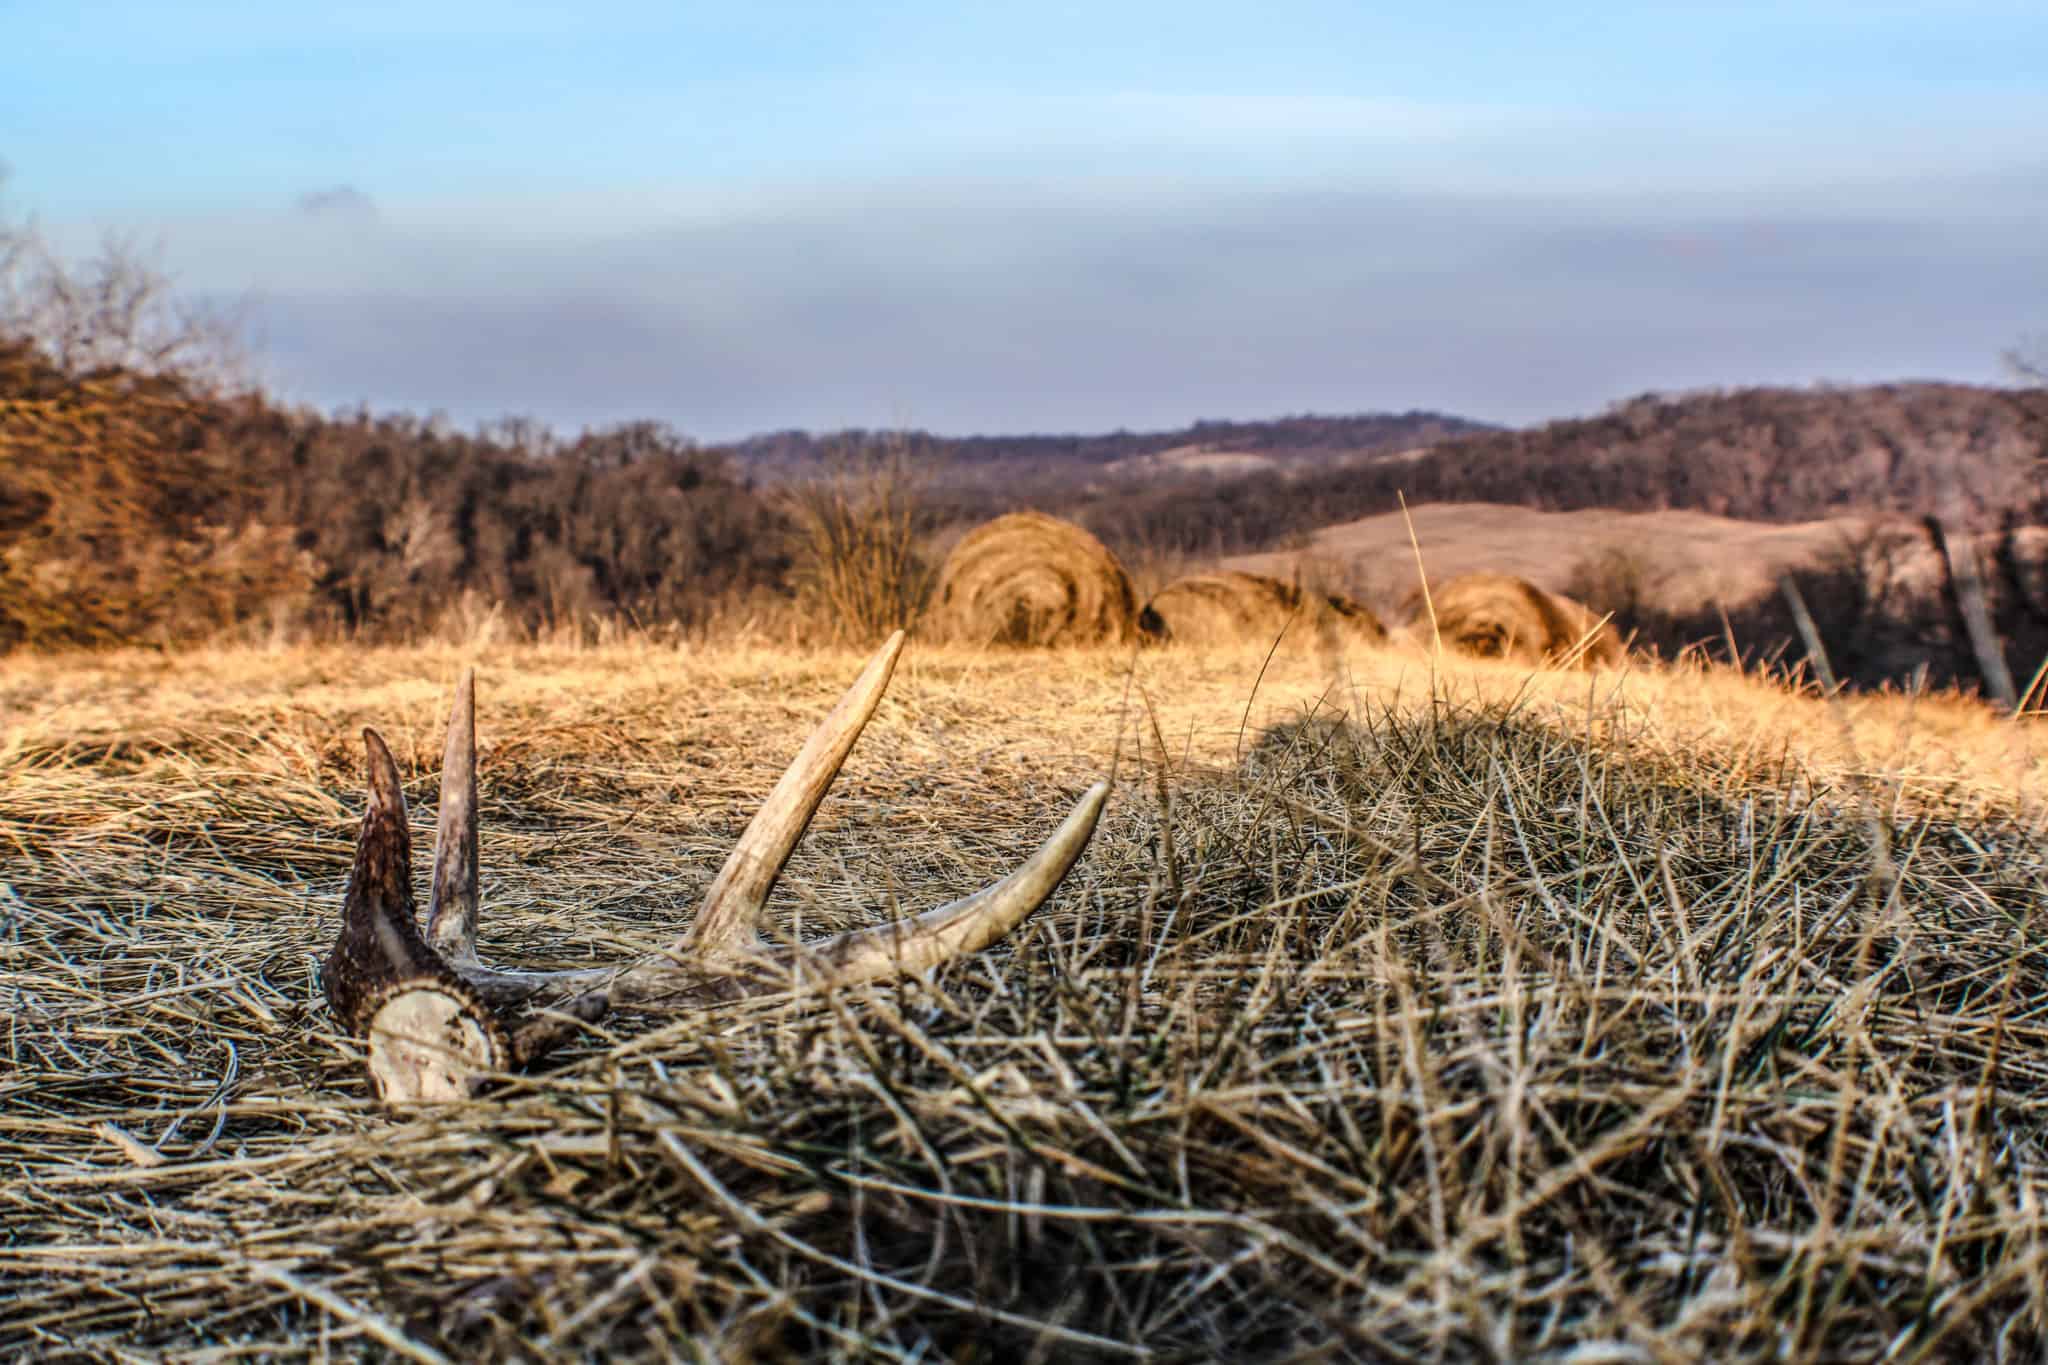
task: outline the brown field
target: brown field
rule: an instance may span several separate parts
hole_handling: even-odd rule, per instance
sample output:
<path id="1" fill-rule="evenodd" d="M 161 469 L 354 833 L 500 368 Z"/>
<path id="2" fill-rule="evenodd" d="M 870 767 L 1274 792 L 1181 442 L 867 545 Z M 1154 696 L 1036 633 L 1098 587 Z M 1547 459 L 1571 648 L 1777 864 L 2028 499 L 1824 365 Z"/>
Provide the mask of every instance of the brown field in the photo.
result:
<path id="1" fill-rule="evenodd" d="M 978 652 L 915 646 L 776 894 L 804 934 L 933 905 L 1002 874 L 1106 771 L 1119 783 L 1094 844 L 1051 903 L 1002 946 L 923 980 L 604 1024 L 556 1066 L 468 1105 L 384 1115 L 322 1005 L 314 967 L 332 936 L 362 800 L 360 727 L 376 723 L 406 771 L 418 844 L 428 847 L 445 704 L 462 666 L 478 666 L 487 959 L 572 966 L 652 951 L 673 936 L 746 817 L 861 660 L 740 645 L 239 650 L 0 659 L 0 1354 L 9 1358 L 1032 1359 L 2035 1359 L 2048 1345 L 2048 969 L 2048 732 L 1947 695 L 1817 698 L 1727 671 L 1645 665 L 1585 675 L 1363 647 L 1334 658 L 1310 638 L 1222 651 Z"/>
<path id="2" fill-rule="evenodd" d="M 1271 456 L 1256 452 L 1220 451 L 1200 446 L 1177 447 L 1154 454 L 1125 457 L 1105 465 L 1102 472 L 1112 477 L 1131 479 L 1153 478 L 1161 474 L 1203 475 L 1218 479 L 1275 471 L 1281 462 Z"/>
<path id="3" fill-rule="evenodd" d="M 1565 591 L 1575 568 L 1593 552 L 1614 549 L 1637 557 L 1658 572 L 1653 605 L 1685 609 L 1716 600 L 1731 608 L 1771 593 L 1780 572 L 1813 564 L 1865 529 L 1865 520 L 1849 517 L 1789 524 L 1744 521 L 1685 509 L 1635 513 L 1603 509 L 1556 512 L 1490 503 L 1436 503 L 1413 506 L 1406 518 L 1398 511 L 1316 530 L 1305 549 L 1235 556 L 1225 566 L 1286 577 L 1303 561 L 1341 568 L 1353 582 L 1403 595 L 1416 584 L 1415 549 L 1410 540 L 1410 521 L 1432 583 L 1469 573 L 1496 572 L 1519 576 L 1552 591 Z"/>

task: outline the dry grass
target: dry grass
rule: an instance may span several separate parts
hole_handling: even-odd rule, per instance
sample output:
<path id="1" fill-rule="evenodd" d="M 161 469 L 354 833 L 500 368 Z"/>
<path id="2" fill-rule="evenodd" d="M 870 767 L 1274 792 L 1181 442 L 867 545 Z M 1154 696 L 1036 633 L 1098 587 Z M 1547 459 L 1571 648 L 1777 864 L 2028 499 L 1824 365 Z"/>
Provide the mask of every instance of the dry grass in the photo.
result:
<path id="1" fill-rule="evenodd" d="M 0 661 L 0 1355 L 65 1357 L 874 1358 L 2034 1359 L 2048 1346 L 2044 736 L 1947 697 L 1817 701 L 1724 672 L 1542 673 L 1387 650 L 1271 661 L 1256 650 L 1146 653 L 1071 651 L 1026 655 L 915 650 L 777 896 L 809 929 L 944 899 L 1020 858 L 1121 747 L 1119 793 L 1095 845 L 1053 903 L 1003 948 L 920 983 L 620 1025 L 488 1102 L 389 1119 L 374 1110 L 316 987 L 361 804 L 357 727 L 374 719 L 407 766 L 426 838 L 443 706 L 464 651 L 216 653 Z M 752 805 L 858 663 L 855 657 L 627 646 L 483 651 L 480 664 L 487 956 L 563 966 L 653 948 L 694 901 Z"/>

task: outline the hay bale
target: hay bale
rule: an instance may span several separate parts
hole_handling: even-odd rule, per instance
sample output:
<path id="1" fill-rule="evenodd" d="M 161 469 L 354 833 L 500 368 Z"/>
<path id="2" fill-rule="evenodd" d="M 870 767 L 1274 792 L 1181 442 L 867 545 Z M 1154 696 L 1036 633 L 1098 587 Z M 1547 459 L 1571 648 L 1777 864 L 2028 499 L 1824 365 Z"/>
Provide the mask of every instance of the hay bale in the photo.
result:
<path id="1" fill-rule="evenodd" d="M 965 643 L 1046 647 L 1128 642 L 1137 636 L 1137 601 L 1127 573 L 1111 551 L 1081 526 L 1036 512 L 1006 514 L 973 530 L 960 541 L 943 563 L 926 629 L 934 637 Z"/>
<path id="2" fill-rule="evenodd" d="M 1477 655 L 1520 659 L 1534 664 L 1556 663 L 1569 658 L 1583 666 L 1614 666 L 1623 662 L 1625 651 L 1618 633 L 1582 604 L 1561 594 L 1551 593 L 1517 576 L 1474 572 L 1432 587 L 1430 604 L 1418 593 L 1409 600 L 1408 615 L 1418 638 L 1428 640 L 1431 623 L 1429 608 L 1433 604 L 1436 627 L 1445 645 Z"/>
<path id="3" fill-rule="evenodd" d="M 1377 645 L 1386 641 L 1386 630 L 1369 608 L 1347 596 L 1307 590 L 1278 578 L 1238 571 L 1226 571 L 1178 579 L 1155 595 L 1139 615 L 1140 628 L 1149 640 L 1201 645 L 1279 638 L 1283 629 L 1309 640 L 1336 636 L 1337 640 Z"/>

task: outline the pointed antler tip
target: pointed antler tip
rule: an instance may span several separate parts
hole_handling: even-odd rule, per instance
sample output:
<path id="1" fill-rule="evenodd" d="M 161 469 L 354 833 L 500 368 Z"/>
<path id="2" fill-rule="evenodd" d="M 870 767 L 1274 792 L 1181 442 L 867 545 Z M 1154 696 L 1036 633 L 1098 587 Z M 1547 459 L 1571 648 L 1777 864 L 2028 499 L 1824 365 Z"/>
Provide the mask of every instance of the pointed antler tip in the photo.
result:
<path id="1" fill-rule="evenodd" d="M 1075 830 L 1084 846 L 1093 833 L 1113 786 L 1110 778 L 1104 777 L 1090 786 L 1073 806 L 1063 828 Z M 1077 845 L 1074 852 L 1077 857 L 1080 850 Z"/>
<path id="2" fill-rule="evenodd" d="M 366 751 L 368 780 L 373 806 L 403 810 L 402 785 L 395 760 L 387 744 L 374 728 L 365 727 L 363 734 Z"/>
<path id="3" fill-rule="evenodd" d="M 474 705 L 474 667 L 463 668 L 451 708 L 444 748 L 436 831 L 435 856 L 427 931 L 429 942 L 446 957 L 458 963 L 474 962 L 480 900 L 478 877 L 477 792 Z"/>
<path id="4" fill-rule="evenodd" d="M 886 689 L 888 677 L 892 676 L 907 643 L 907 633 L 900 629 L 891 633 L 870 659 L 863 677 L 880 677 L 882 686 Z"/>

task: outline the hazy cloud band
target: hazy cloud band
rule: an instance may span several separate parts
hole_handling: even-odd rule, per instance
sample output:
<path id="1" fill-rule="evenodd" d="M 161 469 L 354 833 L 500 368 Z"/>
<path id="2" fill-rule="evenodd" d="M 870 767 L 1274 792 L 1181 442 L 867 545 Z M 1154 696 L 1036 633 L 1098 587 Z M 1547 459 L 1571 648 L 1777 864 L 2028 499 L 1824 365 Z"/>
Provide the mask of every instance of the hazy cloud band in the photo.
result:
<path id="1" fill-rule="evenodd" d="M 949 431 L 1101 429 L 1297 411 L 1430 407 L 1509 422 L 1582 411 L 1645 388 L 1927 376 L 1993 378 L 2000 348 L 2045 322 L 2048 266 L 2037 231 L 2048 201 L 2047 173 L 1769 197 L 1573 196 L 913 182 L 735 201 L 695 214 L 650 208 L 643 231 L 566 228 L 508 210 L 464 228 L 415 226 L 348 190 L 347 211 L 189 227 L 172 236 L 173 259 L 195 286 L 226 293 L 252 287 L 272 381 L 299 401 L 443 410 L 462 421 L 522 412 L 567 425 L 645 415 L 712 438 L 777 427 L 909 424 Z"/>

